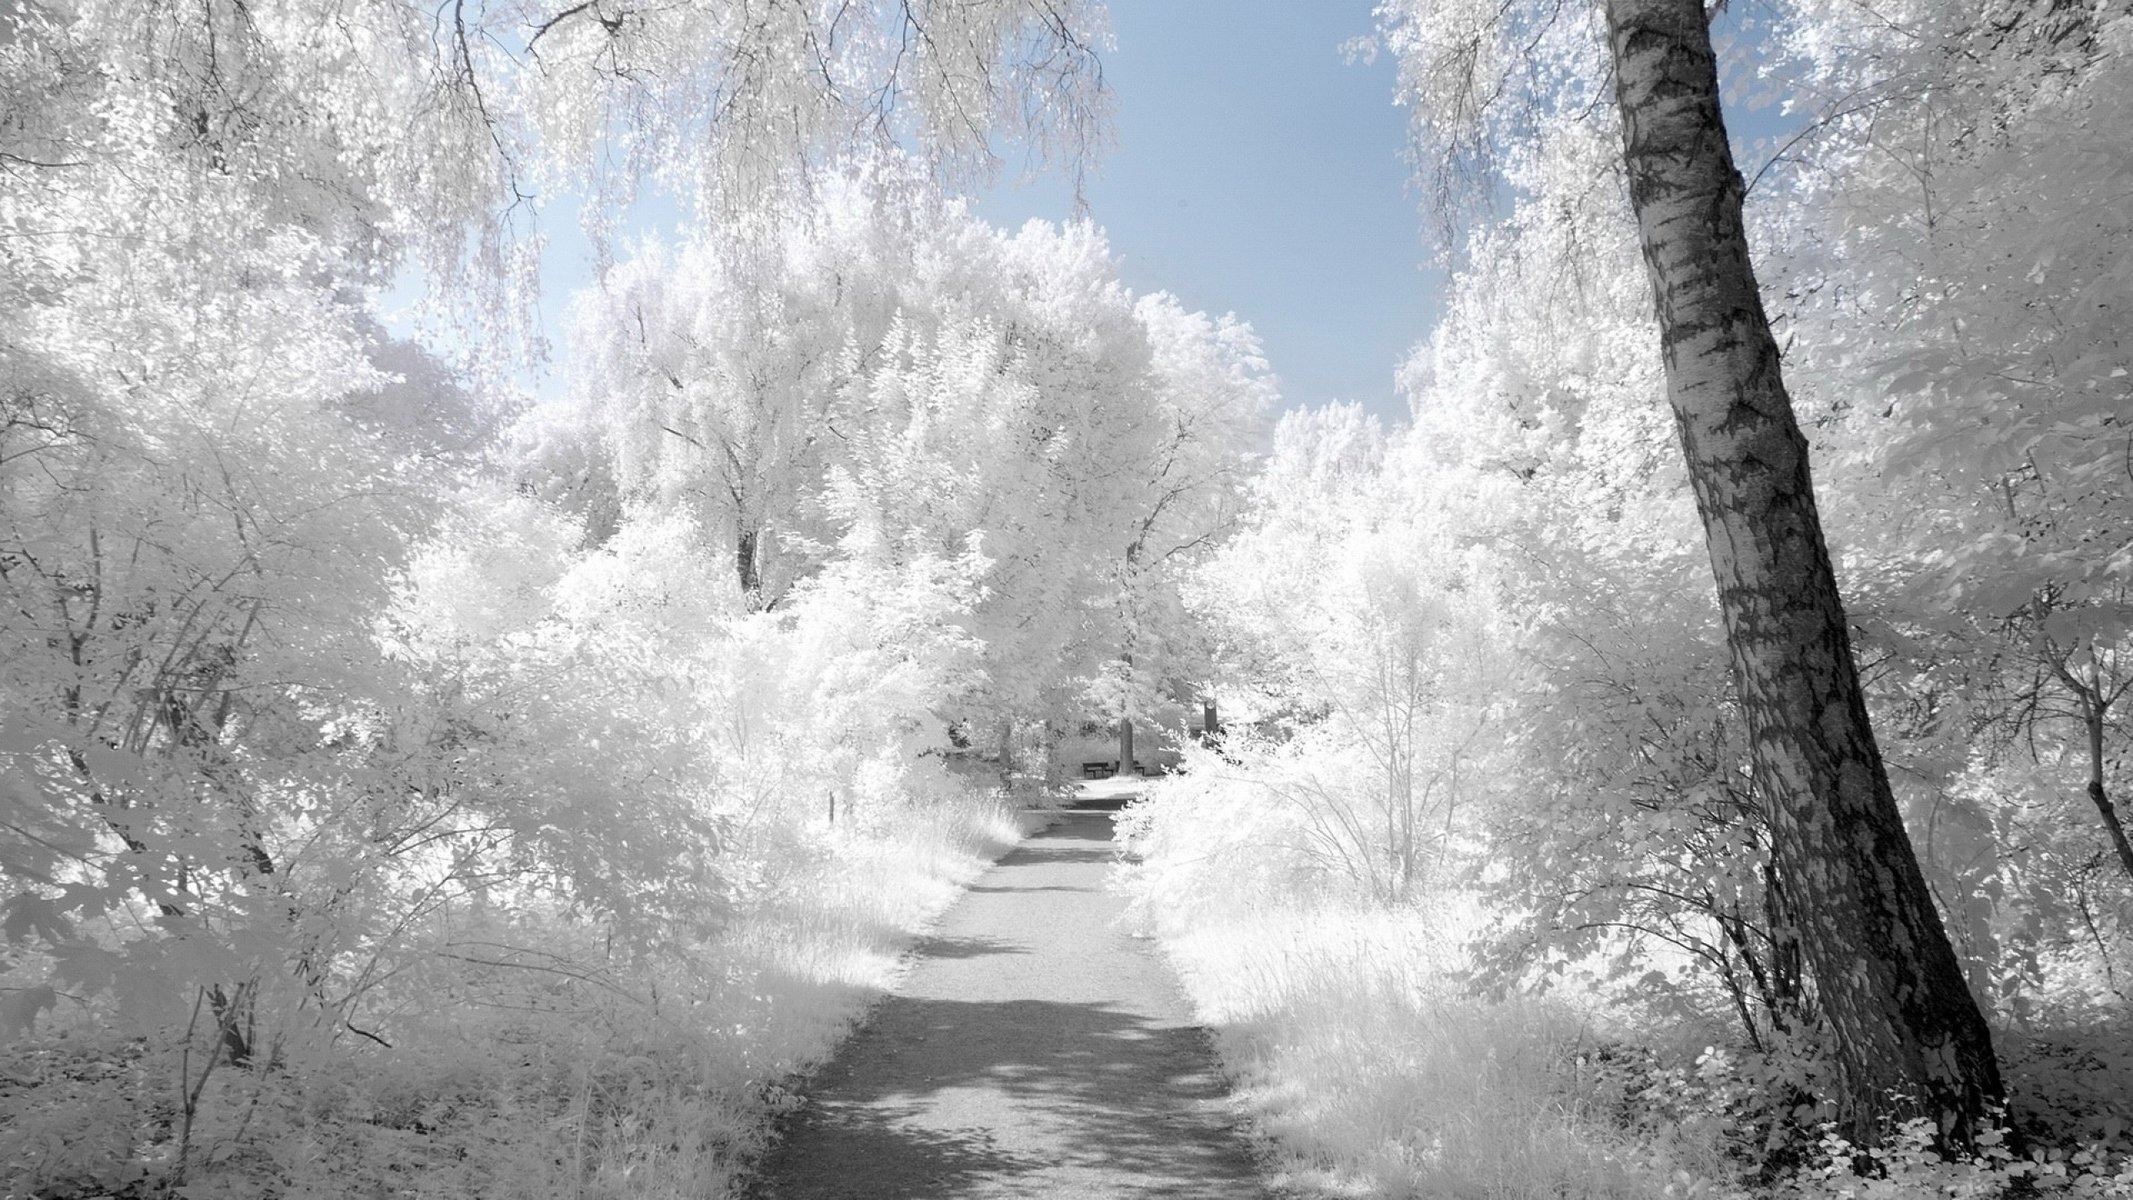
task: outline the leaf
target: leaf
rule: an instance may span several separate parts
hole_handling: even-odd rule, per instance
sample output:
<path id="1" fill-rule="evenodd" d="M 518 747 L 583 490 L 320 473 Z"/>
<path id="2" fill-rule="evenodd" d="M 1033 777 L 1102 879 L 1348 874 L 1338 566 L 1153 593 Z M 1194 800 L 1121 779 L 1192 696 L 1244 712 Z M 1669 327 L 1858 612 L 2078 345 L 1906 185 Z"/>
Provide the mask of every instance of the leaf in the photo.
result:
<path id="1" fill-rule="evenodd" d="M 38 1014 L 56 1007 L 57 992 L 47 984 L 13 991 L 0 996 L 0 1039 L 8 1039 L 30 1032 Z"/>
<path id="2" fill-rule="evenodd" d="M 71 924 L 62 916 L 58 904 L 44 897 L 33 893 L 21 893 L 9 899 L 0 918 L 0 935 L 13 944 L 34 936 L 48 943 L 59 943 L 72 935 Z"/>

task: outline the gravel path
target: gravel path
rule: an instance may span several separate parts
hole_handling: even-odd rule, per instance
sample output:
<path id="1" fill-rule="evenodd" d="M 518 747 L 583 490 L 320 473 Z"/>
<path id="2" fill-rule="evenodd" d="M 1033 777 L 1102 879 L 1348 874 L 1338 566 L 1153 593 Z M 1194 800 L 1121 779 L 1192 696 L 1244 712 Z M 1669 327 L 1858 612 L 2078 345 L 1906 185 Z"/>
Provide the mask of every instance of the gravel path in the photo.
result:
<path id="1" fill-rule="evenodd" d="M 842 1200 L 1143 1197 L 1170 1200 L 1242 1200 L 1265 1196 L 1240 1137 L 1227 1125 L 1223 1086 L 1202 1032 L 1193 1026 L 1174 981 L 1148 945 L 1112 928 L 1123 902 L 1102 887 L 1112 853 L 1110 812 L 1076 812 L 1003 858 L 946 917 L 903 983 L 813 1082 L 808 1105 L 763 1169 L 756 1200 Z"/>

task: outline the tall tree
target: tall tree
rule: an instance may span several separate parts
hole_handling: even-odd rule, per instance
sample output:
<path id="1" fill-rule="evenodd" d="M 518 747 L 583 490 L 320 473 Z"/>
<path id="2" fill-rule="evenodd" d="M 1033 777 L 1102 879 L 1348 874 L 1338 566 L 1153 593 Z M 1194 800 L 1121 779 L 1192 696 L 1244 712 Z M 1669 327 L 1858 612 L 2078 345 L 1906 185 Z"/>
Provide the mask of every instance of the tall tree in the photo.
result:
<path id="1" fill-rule="evenodd" d="M 886 156 L 817 182 L 813 201 L 776 217 L 719 222 L 672 254 L 650 245 L 579 297 L 572 347 L 576 440 L 597 443 L 622 514 L 679 516 L 739 567 L 740 605 L 767 609 L 837 560 L 895 572 L 931 556 L 982 561 L 984 594 L 961 619 L 982 645 L 982 689 L 940 699 L 970 737 L 1097 713 L 1149 713 L 1181 669 L 1189 634 L 1175 596 L 1178 574 L 1229 526 L 1233 487 L 1274 390 L 1248 326 L 1187 311 L 1166 293 L 1137 298 L 1117 281 L 1110 251 L 1092 225 L 1032 223 L 1011 234 L 990 227 L 929 183 L 922 165 Z M 584 457 L 547 447 L 529 473 L 535 477 L 584 474 Z"/>
<path id="2" fill-rule="evenodd" d="M 935 168 L 989 163 L 998 137 L 1079 146 L 1101 106 L 1098 14 L 1074 3 L 700 4 L 495 0 L 491 3 L 25 0 L 0 5 L 0 756 L 10 817 L 0 837 L 0 935 L 59 951 L 71 990 L 171 999 L 197 981 L 234 1053 L 248 1046 L 262 988 L 345 1014 L 321 982 L 338 933 L 367 938 L 352 863 L 439 852 L 443 836 L 391 834 L 396 814 L 465 806 L 465 722 L 454 712 L 429 735 L 403 736 L 393 714 L 428 700 L 377 623 L 419 544 L 458 503 L 449 493 L 487 414 L 452 398 L 420 357 L 384 348 L 350 295 L 413 264 L 440 290 L 483 302 L 458 306 L 470 343 L 508 340 L 518 287 L 536 260 L 523 223 L 543 187 L 598 175 L 624 192 L 652 174 L 710 211 L 752 210 L 804 187 L 808 168 L 851 146 L 921 144 Z M 560 810 L 524 825 L 612 879 L 623 842 Z M 74 928 L 144 902 L 166 918 L 128 943 L 117 975 L 94 933 Z M 140 1027 L 183 1027 L 181 1003 L 140 1017 Z"/>
<path id="3" fill-rule="evenodd" d="M 1833 1037 L 1854 1131 L 1871 1136 L 1876 1118 L 1889 1111 L 1930 1114 L 1950 1141 L 1968 1141 L 2001 1089 L 1988 1028 L 1968 990 L 1902 823 L 1871 728 L 1811 484 L 1806 443 L 1794 415 L 1752 264 L 1742 220 L 1743 184 L 1730 152 L 1719 103 L 1717 70 L 1703 0 L 1607 0 L 1605 13 L 1633 207 L 1658 311 L 1668 390 L 1706 535 L 1761 789 L 1769 809 L 1775 858 L 1795 897 L 1805 951 Z"/>

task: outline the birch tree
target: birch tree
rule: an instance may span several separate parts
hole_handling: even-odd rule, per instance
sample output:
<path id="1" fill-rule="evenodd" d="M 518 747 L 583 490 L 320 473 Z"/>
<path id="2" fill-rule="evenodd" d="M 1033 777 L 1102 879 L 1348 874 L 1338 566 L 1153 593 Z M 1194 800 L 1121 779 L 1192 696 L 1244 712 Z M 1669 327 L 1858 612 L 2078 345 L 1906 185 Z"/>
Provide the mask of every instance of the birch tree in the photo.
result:
<path id="1" fill-rule="evenodd" d="M 1794 416 L 1753 268 L 1742 213 L 1744 191 L 1719 110 L 1717 65 L 1701 0 L 1612 0 L 1592 7 L 1416 3 L 1389 8 L 1386 37 L 1401 58 L 1403 93 L 1417 104 L 1424 151 L 1442 176 L 1489 175 L 1532 143 L 1537 125 L 1616 109 L 1623 127 L 1622 159 L 1655 305 L 1668 395 L 1704 530 L 1740 704 L 1748 723 L 1755 792 L 1768 815 L 1776 874 L 1792 897 L 1807 965 L 1830 1030 L 1848 1124 L 1856 1138 L 1872 1138 L 1883 1114 L 1931 1113 L 1948 1139 L 1965 1141 L 2001 1090 L 1989 1035 L 1924 881 L 1874 739 L 1812 488 L 1806 443 Z"/>
<path id="2" fill-rule="evenodd" d="M 1832 1034 L 1855 1129 L 1866 1135 L 1885 1104 L 1934 1116 L 1944 1137 L 1967 1142 L 2001 1091 L 1989 1030 L 1969 992 L 1901 820 L 1871 727 L 1812 487 L 1806 443 L 1793 412 L 1750 257 L 1742 217 L 1743 183 L 1732 159 L 1719 106 L 1717 68 L 1702 0 L 1608 0 L 1606 19 L 1630 190 L 1658 312 L 1668 392 L 1707 539 L 1760 789 L 1767 795 L 1776 862 L 1795 895 L 1802 942 Z"/>

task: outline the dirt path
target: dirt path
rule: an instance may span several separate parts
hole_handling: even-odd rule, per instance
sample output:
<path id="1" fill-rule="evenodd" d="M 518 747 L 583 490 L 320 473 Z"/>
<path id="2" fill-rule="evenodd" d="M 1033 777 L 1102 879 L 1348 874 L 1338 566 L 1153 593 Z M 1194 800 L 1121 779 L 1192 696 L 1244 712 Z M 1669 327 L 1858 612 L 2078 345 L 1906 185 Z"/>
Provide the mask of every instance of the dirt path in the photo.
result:
<path id="1" fill-rule="evenodd" d="M 1146 945 L 1111 927 L 1123 901 L 1103 891 L 1103 877 L 1112 856 L 1110 812 L 1076 812 L 1003 858 L 947 916 L 905 982 L 816 1079 L 808 1107 L 768 1163 L 754 1194 L 759 1200 L 1161 1197 L 1167 1200 L 1243 1200 L 1264 1196 L 1241 1140 L 1225 1123 L 1222 1082 L 1166 968 Z"/>

